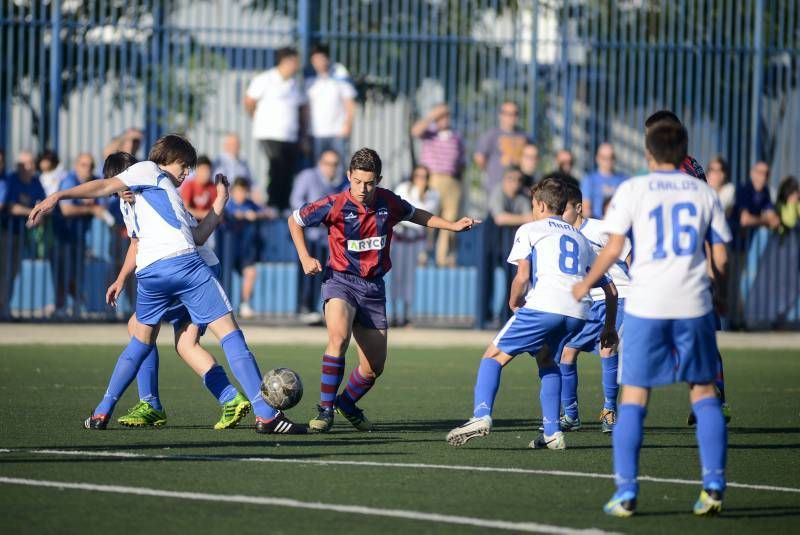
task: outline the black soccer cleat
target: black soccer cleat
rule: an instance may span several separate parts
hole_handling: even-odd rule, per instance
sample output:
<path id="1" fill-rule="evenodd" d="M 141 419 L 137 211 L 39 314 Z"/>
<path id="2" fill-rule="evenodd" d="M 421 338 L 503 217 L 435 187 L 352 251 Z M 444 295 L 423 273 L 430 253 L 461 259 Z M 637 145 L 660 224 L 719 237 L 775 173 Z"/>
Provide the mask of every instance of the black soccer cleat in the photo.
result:
<path id="1" fill-rule="evenodd" d="M 263 434 L 281 434 L 294 435 L 305 434 L 308 432 L 307 427 L 294 423 L 282 412 L 279 412 L 272 420 L 266 420 L 256 416 L 256 421 L 255 432 Z"/>
<path id="2" fill-rule="evenodd" d="M 93 415 L 83 421 L 83 427 L 88 430 L 105 430 L 107 426 L 110 419 L 107 415 Z"/>

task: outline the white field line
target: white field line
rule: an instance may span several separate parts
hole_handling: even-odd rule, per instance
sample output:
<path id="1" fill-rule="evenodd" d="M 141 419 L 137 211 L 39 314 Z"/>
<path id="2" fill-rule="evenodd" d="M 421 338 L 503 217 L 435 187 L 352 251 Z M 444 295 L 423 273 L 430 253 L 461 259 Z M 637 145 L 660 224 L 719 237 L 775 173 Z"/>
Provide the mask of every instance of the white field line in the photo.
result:
<path id="1" fill-rule="evenodd" d="M 42 455 L 56 455 L 67 456 L 124 458 L 150 460 L 174 460 L 221 461 L 305 464 L 328 466 L 349 466 L 459 471 L 493 473 L 502 473 L 589 478 L 596 479 L 615 479 L 612 474 L 554 470 L 528 469 L 524 468 L 414 463 L 405 463 L 366 461 L 300 459 L 282 458 L 185 455 L 152 455 L 129 452 L 103 451 L 63 450 L 49 449 L 19 450 L 4 450 L 8 452 L 31 453 Z M 794 493 L 800 493 L 800 488 L 755 484 L 728 482 L 727 487 L 752 490 Z M 657 483 L 689 485 L 700 485 L 702 481 L 672 478 L 663 478 L 647 476 L 639 476 L 639 480 Z"/>
<path id="2" fill-rule="evenodd" d="M 55 488 L 117 494 L 169 498 L 198 501 L 235 503 L 315 510 L 380 517 L 396 518 L 428 522 L 537 533 L 560 534 L 603 534 L 610 533 L 597 529 L 577 529 L 531 522 L 516 522 L 397 509 L 387 509 L 362 506 L 301 501 L 287 498 L 237 495 L 211 494 L 207 493 L 174 491 L 142 487 L 138 487 L 29 479 L 5 477 L 0 476 L 0 484 Z"/>

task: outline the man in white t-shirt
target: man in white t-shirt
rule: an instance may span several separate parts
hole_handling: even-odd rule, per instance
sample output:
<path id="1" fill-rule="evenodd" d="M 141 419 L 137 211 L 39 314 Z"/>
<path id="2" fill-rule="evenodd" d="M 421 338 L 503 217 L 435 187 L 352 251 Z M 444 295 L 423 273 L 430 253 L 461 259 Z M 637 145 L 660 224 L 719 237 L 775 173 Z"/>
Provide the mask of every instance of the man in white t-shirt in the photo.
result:
<path id="1" fill-rule="evenodd" d="M 621 394 L 613 436 L 614 468 L 617 490 L 603 508 L 608 515 L 627 518 L 635 512 L 638 492 L 638 469 L 644 422 L 651 388 L 683 381 L 689 384 L 692 409 L 696 419 L 699 454 L 702 467 L 702 491 L 693 509 L 696 516 L 720 513 L 726 483 L 725 476 L 727 433 L 721 405 L 714 384 L 719 365 L 715 331 L 716 321 L 704 243 L 709 242 L 714 285 L 725 289 L 724 277 L 727 261 L 726 243 L 730 242 L 731 236 L 718 196 L 710 186 L 678 170 L 687 155 L 688 135 L 682 124 L 662 121 L 647 129 L 646 146 L 650 174 L 633 178 L 622 183 L 613 196 L 604 221 L 608 241 L 584 280 L 573 288 L 573 297 L 583 300 L 593 283 L 618 261 L 629 232 L 633 245 L 630 288 L 627 295 L 620 367 Z"/>
<path id="2" fill-rule="evenodd" d="M 275 67 L 260 74 L 251 81 L 246 92 L 244 104 L 247 113 L 253 117 L 252 135 L 261 145 L 269 161 L 269 181 L 267 186 L 268 204 L 279 209 L 287 209 L 298 158 L 298 142 L 301 136 L 303 127 L 301 108 L 305 103 L 305 97 L 299 81 L 295 78 L 300 66 L 298 54 L 294 48 L 281 48 L 276 52 Z"/>
<path id="3" fill-rule="evenodd" d="M 317 162 L 324 151 L 332 149 L 339 154 L 340 160 L 348 157 L 348 142 L 351 134 L 354 114 L 356 92 L 348 77 L 348 73 L 342 65 L 331 65 L 328 45 L 318 44 L 311 49 L 310 62 L 315 72 L 313 76 L 306 78 L 305 88 L 310 110 L 310 128 L 313 139 L 313 159 Z"/>

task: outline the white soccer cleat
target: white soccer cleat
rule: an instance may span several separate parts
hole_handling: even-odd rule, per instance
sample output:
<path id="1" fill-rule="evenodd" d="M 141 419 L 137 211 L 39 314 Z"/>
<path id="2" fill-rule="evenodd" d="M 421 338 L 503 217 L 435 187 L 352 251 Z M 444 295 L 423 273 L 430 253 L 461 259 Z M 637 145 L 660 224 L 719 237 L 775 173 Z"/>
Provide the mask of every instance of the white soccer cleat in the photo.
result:
<path id="1" fill-rule="evenodd" d="M 566 444 L 563 432 L 559 431 L 550 436 L 545 435 L 542 433 L 534 440 L 529 445 L 529 447 L 535 449 L 542 449 L 561 450 L 566 449 Z"/>
<path id="2" fill-rule="evenodd" d="M 491 429 L 492 421 L 490 415 L 477 418 L 475 416 L 460 426 L 455 428 L 449 432 L 446 438 L 447 442 L 452 446 L 460 446 L 465 444 L 473 438 L 485 436 L 489 434 Z"/>

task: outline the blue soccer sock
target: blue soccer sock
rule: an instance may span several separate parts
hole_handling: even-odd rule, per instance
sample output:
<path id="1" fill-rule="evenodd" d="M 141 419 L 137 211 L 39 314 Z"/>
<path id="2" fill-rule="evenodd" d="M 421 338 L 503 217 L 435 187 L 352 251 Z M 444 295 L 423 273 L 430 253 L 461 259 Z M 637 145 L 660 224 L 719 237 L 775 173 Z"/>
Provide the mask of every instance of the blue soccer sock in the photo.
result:
<path id="1" fill-rule="evenodd" d="M 643 440 L 643 426 L 646 413 L 646 408 L 639 405 L 626 403 L 619 406 L 617 419 L 612 436 L 614 469 L 617 488 L 618 492 L 632 492 L 638 495 L 638 481 L 639 455 Z"/>
<path id="2" fill-rule="evenodd" d="M 726 401 L 725 390 L 724 371 L 722 358 L 721 354 L 718 350 L 718 358 L 719 368 L 717 376 L 715 380 L 715 386 L 719 392 L 719 396 L 723 404 Z"/>
<path id="3" fill-rule="evenodd" d="M 560 431 L 559 412 L 561 399 L 561 378 L 559 369 L 556 365 L 552 367 L 539 369 L 539 376 L 541 380 L 540 393 L 540 401 L 542 413 L 543 429 L 544 435 L 551 436 Z"/>
<path id="4" fill-rule="evenodd" d="M 617 377 L 619 358 L 617 354 L 606 358 L 601 358 L 602 372 L 602 381 L 604 396 L 604 408 L 613 411 L 617 411 L 617 400 L 619 388 Z"/>
<path id="5" fill-rule="evenodd" d="M 699 449 L 702 471 L 703 487 L 723 491 L 726 485 L 725 474 L 727 442 L 727 430 L 721 408 L 721 402 L 717 397 L 703 399 L 693 404 L 692 409 L 696 417 L 696 435 Z"/>
<path id="6" fill-rule="evenodd" d="M 203 381 L 205 386 L 218 401 L 220 406 L 234 399 L 239 391 L 231 384 L 227 375 L 223 367 L 217 364 L 210 368 L 203 377 Z"/>
<path id="7" fill-rule="evenodd" d="M 139 395 L 139 400 L 148 402 L 155 410 L 163 410 L 159 397 L 158 384 L 159 357 L 157 347 L 155 343 L 139 368 L 136 378 Z"/>
<path id="8" fill-rule="evenodd" d="M 102 400 L 94 411 L 93 416 L 103 415 L 110 416 L 116 404 L 121 396 L 136 376 L 142 362 L 152 350 L 153 345 L 144 344 L 134 336 L 120 355 L 110 378 L 107 390 Z"/>
<path id="9" fill-rule="evenodd" d="M 234 376 L 243 388 L 252 405 L 254 414 L 258 417 L 267 420 L 272 420 L 279 412 L 267 404 L 261 396 L 260 389 L 262 377 L 255 359 L 248 347 L 242 331 L 237 329 L 224 337 L 220 342 Z"/>
<path id="10" fill-rule="evenodd" d="M 489 358 L 481 358 L 474 391 L 474 408 L 473 417 L 491 416 L 494 402 L 499 386 L 502 369 L 502 365 L 496 360 Z"/>
<path id="11" fill-rule="evenodd" d="M 570 364 L 562 363 L 559 365 L 561 376 L 561 405 L 564 409 L 564 413 L 572 419 L 578 418 L 578 407 L 577 390 L 578 386 L 577 365 L 577 361 Z"/>

